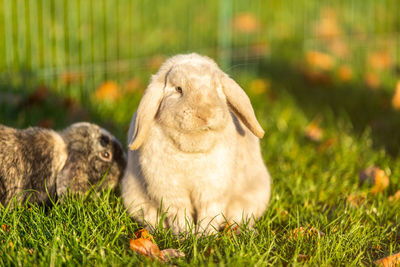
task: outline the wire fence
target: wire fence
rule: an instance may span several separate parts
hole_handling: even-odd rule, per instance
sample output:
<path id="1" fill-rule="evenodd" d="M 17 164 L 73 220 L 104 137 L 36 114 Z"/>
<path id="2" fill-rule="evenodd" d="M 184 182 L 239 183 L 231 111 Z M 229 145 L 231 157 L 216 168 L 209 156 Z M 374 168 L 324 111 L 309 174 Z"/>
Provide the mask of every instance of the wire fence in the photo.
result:
<path id="1" fill-rule="evenodd" d="M 296 0 L 269 1 L 211 0 L 187 1 L 170 0 L 160 1 L 136 0 L 0 0 L 0 74 L 2 84 L 30 82 L 32 77 L 56 90 L 80 97 L 87 92 L 93 91 L 103 82 L 111 79 L 121 83 L 135 76 L 148 77 L 168 55 L 194 51 L 213 56 L 226 69 L 235 68 L 235 58 L 241 58 L 244 65 L 257 71 L 259 62 L 275 57 L 297 61 L 308 51 L 319 51 L 333 57 L 337 68 L 344 64 L 351 65 L 353 72 L 360 76 L 372 69 L 392 83 L 397 76 L 394 69 L 398 68 L 400 60 L 400 5 L 398 0 L 340 0 L 336 1 Z"/>

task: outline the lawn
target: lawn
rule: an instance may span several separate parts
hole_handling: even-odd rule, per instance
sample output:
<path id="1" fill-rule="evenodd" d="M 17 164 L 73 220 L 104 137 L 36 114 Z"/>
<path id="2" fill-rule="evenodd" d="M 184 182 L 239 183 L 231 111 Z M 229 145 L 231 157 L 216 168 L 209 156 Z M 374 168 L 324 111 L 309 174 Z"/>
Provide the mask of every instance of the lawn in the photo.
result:
<path id="1" fill-rule="evenodd" d="M 400 189 L 400 114 L 393 97 L 399 75 L 399 17 L 394 14 L 400 7 L 395 1 L 382 1 L 381 5 L 371 1 L 339 1 L 331 6 L 323 6 L 317 1 L 300 1 L 297 5 L 290 1 L 274 1 L 243 6 L 236 0 L 234 4 L 229 65 L 223 68 L 246 90 L 251 99 L 258 118 L 266 133 L 261 142 L 264 160 L 273 178 L 273 190 L 270 204 L 265 214 L 256 224 L 255 230 L 244 228 L 240 234 L 198 237 L 188 234 L 173 236 L 168 229 L 157 229 L 153 236 L 160 249 L 175 248 L 185 253 L 186 257 L 170 262 L 180 266 L 220 265 L 236 266 L 253 265 L 371 266 L 378 259 L 400 252 L 400 197 L 393 197 Z M 127 128 L 151 73 L 156 70 L 164 57 L 184 51 L 196 51 L 210 55 L 224 65 L 224 59 L 218 51 L 226 48 L 212 22 L 219 13 L 217 1 L 197 1 L 196 12 L 187 14 L 188 5 L 166 0 L 151 13 L 151 5 L 119 0 L 118 11 L 111 8 L 110 2 L 92 7 L 93 1 L 71 1 L 66 6 L 68 11 L 81 4 L 82 22 L 91 20 L 89 9 L 93 8 L 94 14 L 106 12 L 109 19 L 98 27 L 118 25 L 117 38 L 106 38 L 106 29 L 87 41 L 75 42 L 74 22 L 79 18 L 72 17 L 68 40 L 44 38 L 40 45 L 44 46 L 43 60 L 34 52 L 28 61 L 12 49 L 11 56 L 0 47 L 0 55 L 8 60 L 0 64 L 0 122 L 15 127 L 39 125 L 60 129 L 75 121 L 91 120 L 107 128 L 125 144 Z M 117 192 L 103 192 L 99 197 L 93 194 L 84 198 L 70 199 L 65 203 L 56 203 L 50 208 L 34 205 L 19 206 L 12 210 L 0 206 L 0 264 L 7 266 L 54 265 L 164 265 L 130 251 L 129 241 L 142 226 L 128 217 Z M 43 5 L 43 17 L 53 21 L 53 27 L 65 22 L 62 7 L 55 5 L 54 10 L 62 13 L 51 18 Z M 377 166 L 375 181 L 362 181 L 360 173 L 371 166 Z M 111 12 L 121 12 L 120 20 L 137 19 L 134 23 L 115 22 Z M 166 11 L 169 4 L 186 14 L 181 17 Z M 379 182 L 386 177 L 391 181 L 388 186 L 379 186 Z M 144 16 L 152 13 L 151 22 L 143 26 Z M 128 10 L 142 10 L 139 17 L 131 16 Z M 9 8 L 3 0 L 0 15 Z M 190 16 L 201 21 L 202 27 L 190 20 Z M 40 33 L 40 25 L 33 25 L 32 30 Z M 121 37 L 137 32 L 127 41 Z M 163 43 L 155 37 L 163 33 Z M 172 22 L 177 19 L 183 19 L 177 26 Z M 133 42 L 137 50 L 125 44 Z M 93 21 L 102 19 L 93 14 Z M 164 28 L 156 26 L 162 20 Z M 46 52 L 56 55 L 46 57 Z M 17 44 L 24 48 L 24 41 Z"/>

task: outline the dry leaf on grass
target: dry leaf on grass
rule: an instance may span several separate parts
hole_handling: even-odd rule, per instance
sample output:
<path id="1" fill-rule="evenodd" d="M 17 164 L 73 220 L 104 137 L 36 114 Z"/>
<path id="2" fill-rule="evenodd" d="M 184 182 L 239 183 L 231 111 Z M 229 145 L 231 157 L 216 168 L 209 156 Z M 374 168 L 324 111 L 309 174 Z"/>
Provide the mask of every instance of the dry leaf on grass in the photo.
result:
<path id="1" fill-rule="evenodd" d="M 185 254 L 176 249 L 169 248 L 169 249 L 160 250 L 158 246 L 154 243 L 154 239 L 152 235 L 148 233 L 147 229 L 141 229 L 135 233 L 136 238 L 130 240 L 130 249 L 140 254 L 153 260 L 158 260 L 164 262 L 174 258 L 185 257 Z"/>
<path id="2" fill-rule="evenodd" d="M 380 79 L 376 73 L 372 72 L 368 72 L 364 75 L 364 79 L 366 84 L 369 88 L 374 89 L 378 88 L 380 85 Z"/>
<path id="3" fill-rule="evenodd" d="M 1 228 L 4 232 L 9 232 L 10 228 L 10 226 L 5 224 L 3 224 L 2 223 Z"/>
<path id="4" fill-rule="evenodd" d="M 373 186 L 370 191 L 371 193 L 376 194 L 381 192 L 386 188 L 388 187 L 390 182 L 389 178 L 383 170 L 375 166 L 371 166 L 366 169 L 361 171 L 360 170 L 359 177 L 360 181 L 364 183 L 365 182 Z"/>
<path id="5" fill-rule="evenodd" d="M 323 137 L 323 130 L 320 128 L 319 123 L 319 119 L 314 119 L 314 120 L 310 122 L 307 126 L 305 130 L 305 133 L 306 137 L 312 141 L 317 142 L 321 141 Z"/>
<path id="6" fill-rule="evenodd" d="M 382 51 L 380 51 L 374 52 L 368 55 L 368 64 L 372 67 L 379 70 L 391 68 L 391 56 L 389 52 L 390 51 L 384 50 Z"/>
<path id="7" fill-rule="evenodd" d="M 298 254 L 297 259 L 298 262 L 305 262 L 310 260 L 311 258 L 311 256 L 309 255 L 302 254 Z"/>
<path id="8" fill-rule="evenodd" d="M 375 262 L 376 265 L 385 267 L 389 267 L 394 266 L 392 267 L 399 266 L 400 266 L 400 253 L 397 253 L 384 258 L 380 259 L 376 261 Z"/>
<path id="9" fill-rule="evenodd" d="M 391 201 L 396 202 L 400 201 L 400 190 L 398 190 L 394 195 L 389 197 L 388 200 Z"/>
<path id="10" fill-rule="evenodd" d="M 259 23 L 257 19 L 254 14 L 247 12 L 243 13 L 241 13 L 235 16 L 235 17 L 232 22 L 233 28 L 237 31 L 243 33 L 252 33 L 256 32 L 259 28 Z"/>
<path id="11" fill-rule="evenodd" d="M 338 140 L 336 139 L 338 138 L 333 137 L 331 138 L 330 138 L 325 141 L 318 146 L 317 150 L 319 154 L 321 154 L 323 153 L 330 148 L 336 144 Z"/>
<path id="12" fill-rule="evenodd" d="M 341 81 L 346 82 L 350 81 L 351 80 L 353 76 L 353 72 L 349 65 L 341 65 L 338 69 L 338 76 Z"/>
<path id="13" fill-rule="evenodd" d="M 345 59 L 349 54 L 349 49 L 347 43 L 341 39 L 335 38 L 329 42 L 328 48 L 330 52 L 340 58 Z"/>
<path id="14" fill-rule="evenodd" d="M 101 101 L 110 101 L 112 102 L 118 100 L 121 96 L 121 92 L 119 86 L 116 82 L 112 81 L 106 81 L 97 88 L 94 95 L 95 99 Z"/>
<path id="15" fill-rule="evenodd" d="M 53 127 L 54 123 L 55 122 L 51 119 L 49 118 L 47 119 L 43 119 L 39 121 L 36 125 L 36 126 L 44 128 L 48 128 L 48 129 Z"/>
<path id="16" fill-rule="evenodd" d="M 367 199 L 367 195 L 364 193 L 360 194 L 350 194 L 347 198 L 347 200 L 346 200 L 349 205 L 355 207 L 359 207 L 360 205 L 365 203 Z"/>
<path id="17" fill-rule="evenodd" d="M 258 95 L 264 93 L 268 91 L 270 87 L 270 83 L 268 80 L 264 79 L 254 79 L 250 84 L 249 88 L 251 92 Z"/>
<path id="18" fill-rule="evenodd" d="M 82 81 L 84 77 L 84 75 L 82 72 L 66 71 L 60 75 L 60 79 L 62 83 L 66 84 L 70 84 L 79 82 L 83 82 Z"/>
<path id="19" fill-rule="evenodd" d="M 159 69 L 162 64 L 166 59 L 167 58 L 163 55 L 156 55 L 152 57 L 146 62 L 147 67 L 151 70 L 149 71 L 155 71 Z"/>
<path id="20" fill-rule="evenodd" d="M 308 239 L 313 237 L 317 237 L 320 238 L 323 236 L 325 236 L 325 233 L 312 226 L 307 226 L 305 227 L 299 227 L 292 230 L 289 234 L 289 239 L 293 239 L 304 238 Z"/>
<path id="21" fill-rule="evenodd" d="M 131 239 L 130 242 L 130 249 L 140 254 L 151 258 L 152 259 L 159 259 L 161 258 L 161 254 L 160 250 L 156 244 L 149 240 L 144 238 L 139 238 L 135 239 Z"/>
<path id="22" fill-rule="evenodd" d="M 320 14 L 321 19 L 317 21 L 316 22 L 314 28 L 314 34 L 318 37 L 324 38 L 327 39 L 332 39 L 337 37 L 342 34 L 340 33 L 342 32 L 338 23 L 336 12 L 336 9 L 326 7 L 321 9 Z"/>
<path id="23" fill-rule="evenodd" d="M 241 229 L 240 228 L 237 224 L 227 223 L 223 231 L 222 232 L 223 234 L 228 236 L 231 237 L 233 235 L 239 235 L 241 233 Z"/>
<path id="24" fill-rule="evenodd" d="M 400 80 L 398 80 L 396 86 L 395 93 L 392 99 L 392 105 L 395 110 L 400 110 Z"/>
<path id="25" fill-rule="evenodd" d="M 139 91 L 142 85 L 141 80 L 138 78 L 132 78 L 124 83 L 124 88 L 125 92 L 134 92 Z"/>
<path id="26" fill-rule="evenodd" d="M 322 52 L 316 51 L 307 51 L 305 57 L 306 55 L 306 60 L 309 66 L 326 71 L 331 70 L 334 66 L 335 62 L 332 56 L 328 54 Z"/>
<path id="27" fill-rule="evenodd" d="M 136 232 L 135 233 L 136 238 L 142 238 L 150 240 L 154 242 L 154 239 L 152 235 L 144 228 Z"/>

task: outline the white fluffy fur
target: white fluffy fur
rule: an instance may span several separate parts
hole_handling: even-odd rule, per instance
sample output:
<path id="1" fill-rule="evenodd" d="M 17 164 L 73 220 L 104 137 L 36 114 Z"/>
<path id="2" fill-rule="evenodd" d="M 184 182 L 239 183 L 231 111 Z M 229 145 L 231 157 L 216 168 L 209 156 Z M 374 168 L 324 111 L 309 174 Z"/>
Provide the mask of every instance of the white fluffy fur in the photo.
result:
<path id="1" fill-rule="evenodd" d="M 249 99 L 240 86 L 219 69 L 217 65 L 209 58 L 195 54 L 175 56 L 166 61 L 152 80 L 145 92 L 137 111 L 133 116 L 128 136 L 131 149 L 128 154 L 128 165 L 121 186 L 123 201 L 129 212 L 134 218 L 151 226 L 155 226 L 158 222 L 161 202 L 163 212 L 168 211 L 163 224 L 172 228 L 174 233 L 186 230 L 187 223 L 196 225 L 199 231 L 212 232 L 222 226 L 226 221 L 240 223 L 248 218 L 253 222 L 265 212 L 270 196 L 270 177 L 262 159 L 258 137 L 262 137 L 264 132 L 256 119 Z M 178 87 L 183 90 L 180 94 Z"/>

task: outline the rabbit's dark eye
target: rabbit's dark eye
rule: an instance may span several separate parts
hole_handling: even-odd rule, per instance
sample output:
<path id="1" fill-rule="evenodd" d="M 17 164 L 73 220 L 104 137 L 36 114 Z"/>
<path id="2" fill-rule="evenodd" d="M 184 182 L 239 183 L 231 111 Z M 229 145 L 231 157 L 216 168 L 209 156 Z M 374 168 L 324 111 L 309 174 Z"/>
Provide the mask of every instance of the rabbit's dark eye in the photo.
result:
<path id="1" fill-rule="evenodd" d="M 103 134 L 100 138 L 100 143 L 102 147 L 105 147 L 109 144 L 110 140 L 108 136 L 104 135 Z"/>
<path id="2" fill-rule="evenodd" d="M 175 88 L 178 93 L 182 94 L 183 93 L 182 88 L 178 86 L 178 87 Z"/>
<path id="3" fill-rule="evenodd" d="M 111 161 L 112 157 L 111 153 L 108 151 L 104 151 L 100 152 L 100 158 L 105 161 Z"/>

